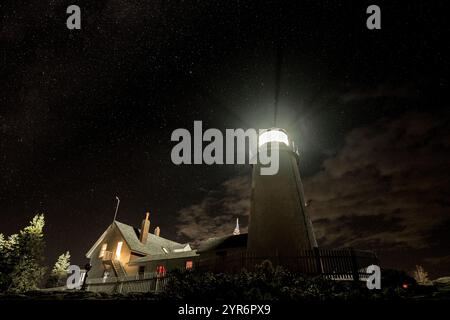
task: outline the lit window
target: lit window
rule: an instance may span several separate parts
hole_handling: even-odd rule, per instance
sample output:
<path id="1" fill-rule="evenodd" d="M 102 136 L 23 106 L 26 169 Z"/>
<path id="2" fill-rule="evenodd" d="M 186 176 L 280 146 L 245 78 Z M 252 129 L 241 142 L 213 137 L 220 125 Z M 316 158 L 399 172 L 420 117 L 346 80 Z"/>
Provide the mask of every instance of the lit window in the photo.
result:
<path id="1" fill-rule="evenodd" d="M 285 145 L 289 145 L 288 137 L 286 133 L 282 131 L 278 130 L 270 130 L 263 132 L 259 137 L 259 147 L 260 147 L 266 143 L 273 142 L 281 142 L 285 144 Z"/>
<path id="2" fill-rule="evenodd" d="M 164 276 L 166 272 L 166 269 L 164 265 L 159 265 L 158 267 L 157 265 L 156 271 L 158 276 Z"/>
<path id="3" fill-rule="evenodd" d="M 192 269 L 193 267 L 193 261 L 191 260 L 187 260 L 189 261 L 186 261 L 185 267 L 188 271 L 188 269 Z"/>
<path id="4" fill-rule="evenodd" d="M 105 270 L 104 269 L 102 280 L 103 278 L 103 282 L 107 282 L 106 281 L 109 276 L 109 271 Z"/>
<path id="5" fill-rule="evenodd" d="M 168 249 L 164 247 L 162 247 L 162 249 L 167 255 L 169 253 Z"/>
<path id="6" fill-rule="evenodd" d="M 107 243 L 106 243 L 102 245 L 99 256 L 100 258 L 103 257 L 104 257 L 107 247 Z"/>
<path id="7" fill-rule="evenodd" d="M 116 259 L 118 260 L 120 259 L 121 251 L 123 243 L 121 240 L 119 243 L 118 241 L 116 252 Z"/>

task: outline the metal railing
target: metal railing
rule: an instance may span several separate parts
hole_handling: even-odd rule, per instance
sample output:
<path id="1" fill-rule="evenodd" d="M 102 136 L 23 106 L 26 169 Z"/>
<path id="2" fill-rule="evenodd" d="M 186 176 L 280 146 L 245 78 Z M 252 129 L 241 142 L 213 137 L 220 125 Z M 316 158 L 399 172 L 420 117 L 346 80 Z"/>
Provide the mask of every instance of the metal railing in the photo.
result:
<path id="1" fill-rule="evenodd" d="M 312 250 L 300 250 L 296 256 L 280 256 L 276 253 L 260 256 L 248 251 L 229 253 L 223 256 L 218 257 L 206 258 L 199 257 L 195 264 L 196 269 L 218 273 L 238 273 L 244 270 L 253 271 L 266 260 L 270 261 L 273 267 L 280 266 L 295 272 L 307 275 L 322 275 L 330 279 L 337 280 L 353 280 L 357 281 L 367 279 L 366 269 L 369 265 L 378 264 L 378 258 L 373 252 L 369 251 L 357 250 L 349 248 L 339 249 L 329 249 L 315 248 Z"/>

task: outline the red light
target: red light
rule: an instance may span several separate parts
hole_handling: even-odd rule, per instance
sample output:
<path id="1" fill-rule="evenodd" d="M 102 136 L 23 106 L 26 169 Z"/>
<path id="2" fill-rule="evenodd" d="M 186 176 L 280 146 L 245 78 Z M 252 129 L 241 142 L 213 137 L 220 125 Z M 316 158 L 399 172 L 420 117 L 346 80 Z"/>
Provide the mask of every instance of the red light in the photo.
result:
<path id="1" fill-rule="evenodd" d="M 166 270 L 165 266 L 161 265 L 158 265 L 156 269 L 158 277 L 159 276 L 165 276 Z"/>
<path id="2" fill-rule="evenodd" d="M 408 284 L 407 283 L 403 283 L 402 286 L 403 289 L 407 289 L 408 288 Z"/>
<path id="3" fill-rule="evenodd" d="M 186 261 L 186 263 L 185 268 L 188 269 L 192 269 L 193 267 L 193 261 L 191 260 L 190 260 Z"/>

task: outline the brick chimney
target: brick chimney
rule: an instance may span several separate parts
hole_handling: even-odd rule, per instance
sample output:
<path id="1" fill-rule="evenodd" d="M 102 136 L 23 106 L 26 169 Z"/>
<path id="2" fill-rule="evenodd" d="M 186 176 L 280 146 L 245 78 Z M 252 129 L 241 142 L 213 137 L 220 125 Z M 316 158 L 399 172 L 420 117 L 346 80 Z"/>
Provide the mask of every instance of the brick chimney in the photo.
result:
<path id="1" fill-rule="evenodd" d="M 141 243 L 146 244 L 150 227 L 149 212 L 147 212 L 146 215 L 145 219 L 142 222 L 141 227 L 141 231 L 139 241 L 140 239 Z"/>
<path id="2" fill-rule="evenodd" d="M 161 227 L 157 226 L 154 231 L 154 234 L 159 237 L 160 235 L 160 228 Z"/>

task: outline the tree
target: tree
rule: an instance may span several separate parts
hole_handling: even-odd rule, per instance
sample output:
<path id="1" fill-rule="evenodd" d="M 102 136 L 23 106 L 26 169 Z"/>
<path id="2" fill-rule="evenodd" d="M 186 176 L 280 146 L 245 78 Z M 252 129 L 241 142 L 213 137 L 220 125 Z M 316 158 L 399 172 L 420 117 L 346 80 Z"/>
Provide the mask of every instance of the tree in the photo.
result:
<path id="1" fill-rule="evenodd" d="M 0 233 L 0 292 L 4 291 L 5 287 L 7 286 L 8 280 L 7 270 L 8 268 L 6 255 L 7 255 L 8 240 L 6 239 L 5 239 L 4 235 Z"/>
<path id="2" fill-rule="evenodd" d="M 11 274 L 13 271 L 15 266 L 18 262 L 19 258 L 18 245 L 18 234 L 12 234 L 6 239 L 3 234 L 0 234 L 0 292 L 6 291 L 9 287 L 11 283 Z"/>
<path id="3" fill-rule="evenodd" d="M 19 232 L 19 234 L 13 234 L 6 241 L 2 235 L 0 245 L 1 256 L 0 261 L 2 265 L 2 276 L 0 280 L 0 289 L 15 292 L 22 292 L 36 289 L 45 272 L 45 268 L 41 266 L 43 258 L 43 253 L 45 244 L 44 239 L 43 230 L 45 223 L 44 214 L 38 214 L 31 220 L 29 225 Z"/>
<path id="4" fill-rule="evenodd" d="M 428 274 L 421 265 L 416 265 L 416 270 L 413 272 L 413 276 L 417 283 L 421 285 L 426 285 L 431 283 L 431 282 L 428 277 Z"/>
<path id="5" fill-rule="evenodd" d="M 57 260 L 53 268 L 50 276 L 48 280 L 47 285 L 49 287 L 61 286 L 65 284 L 64 283 L 67 277 L 67 271 L 70 265 L 70 254 L 68 250 L 67 252 L 60 255 Z"/>

